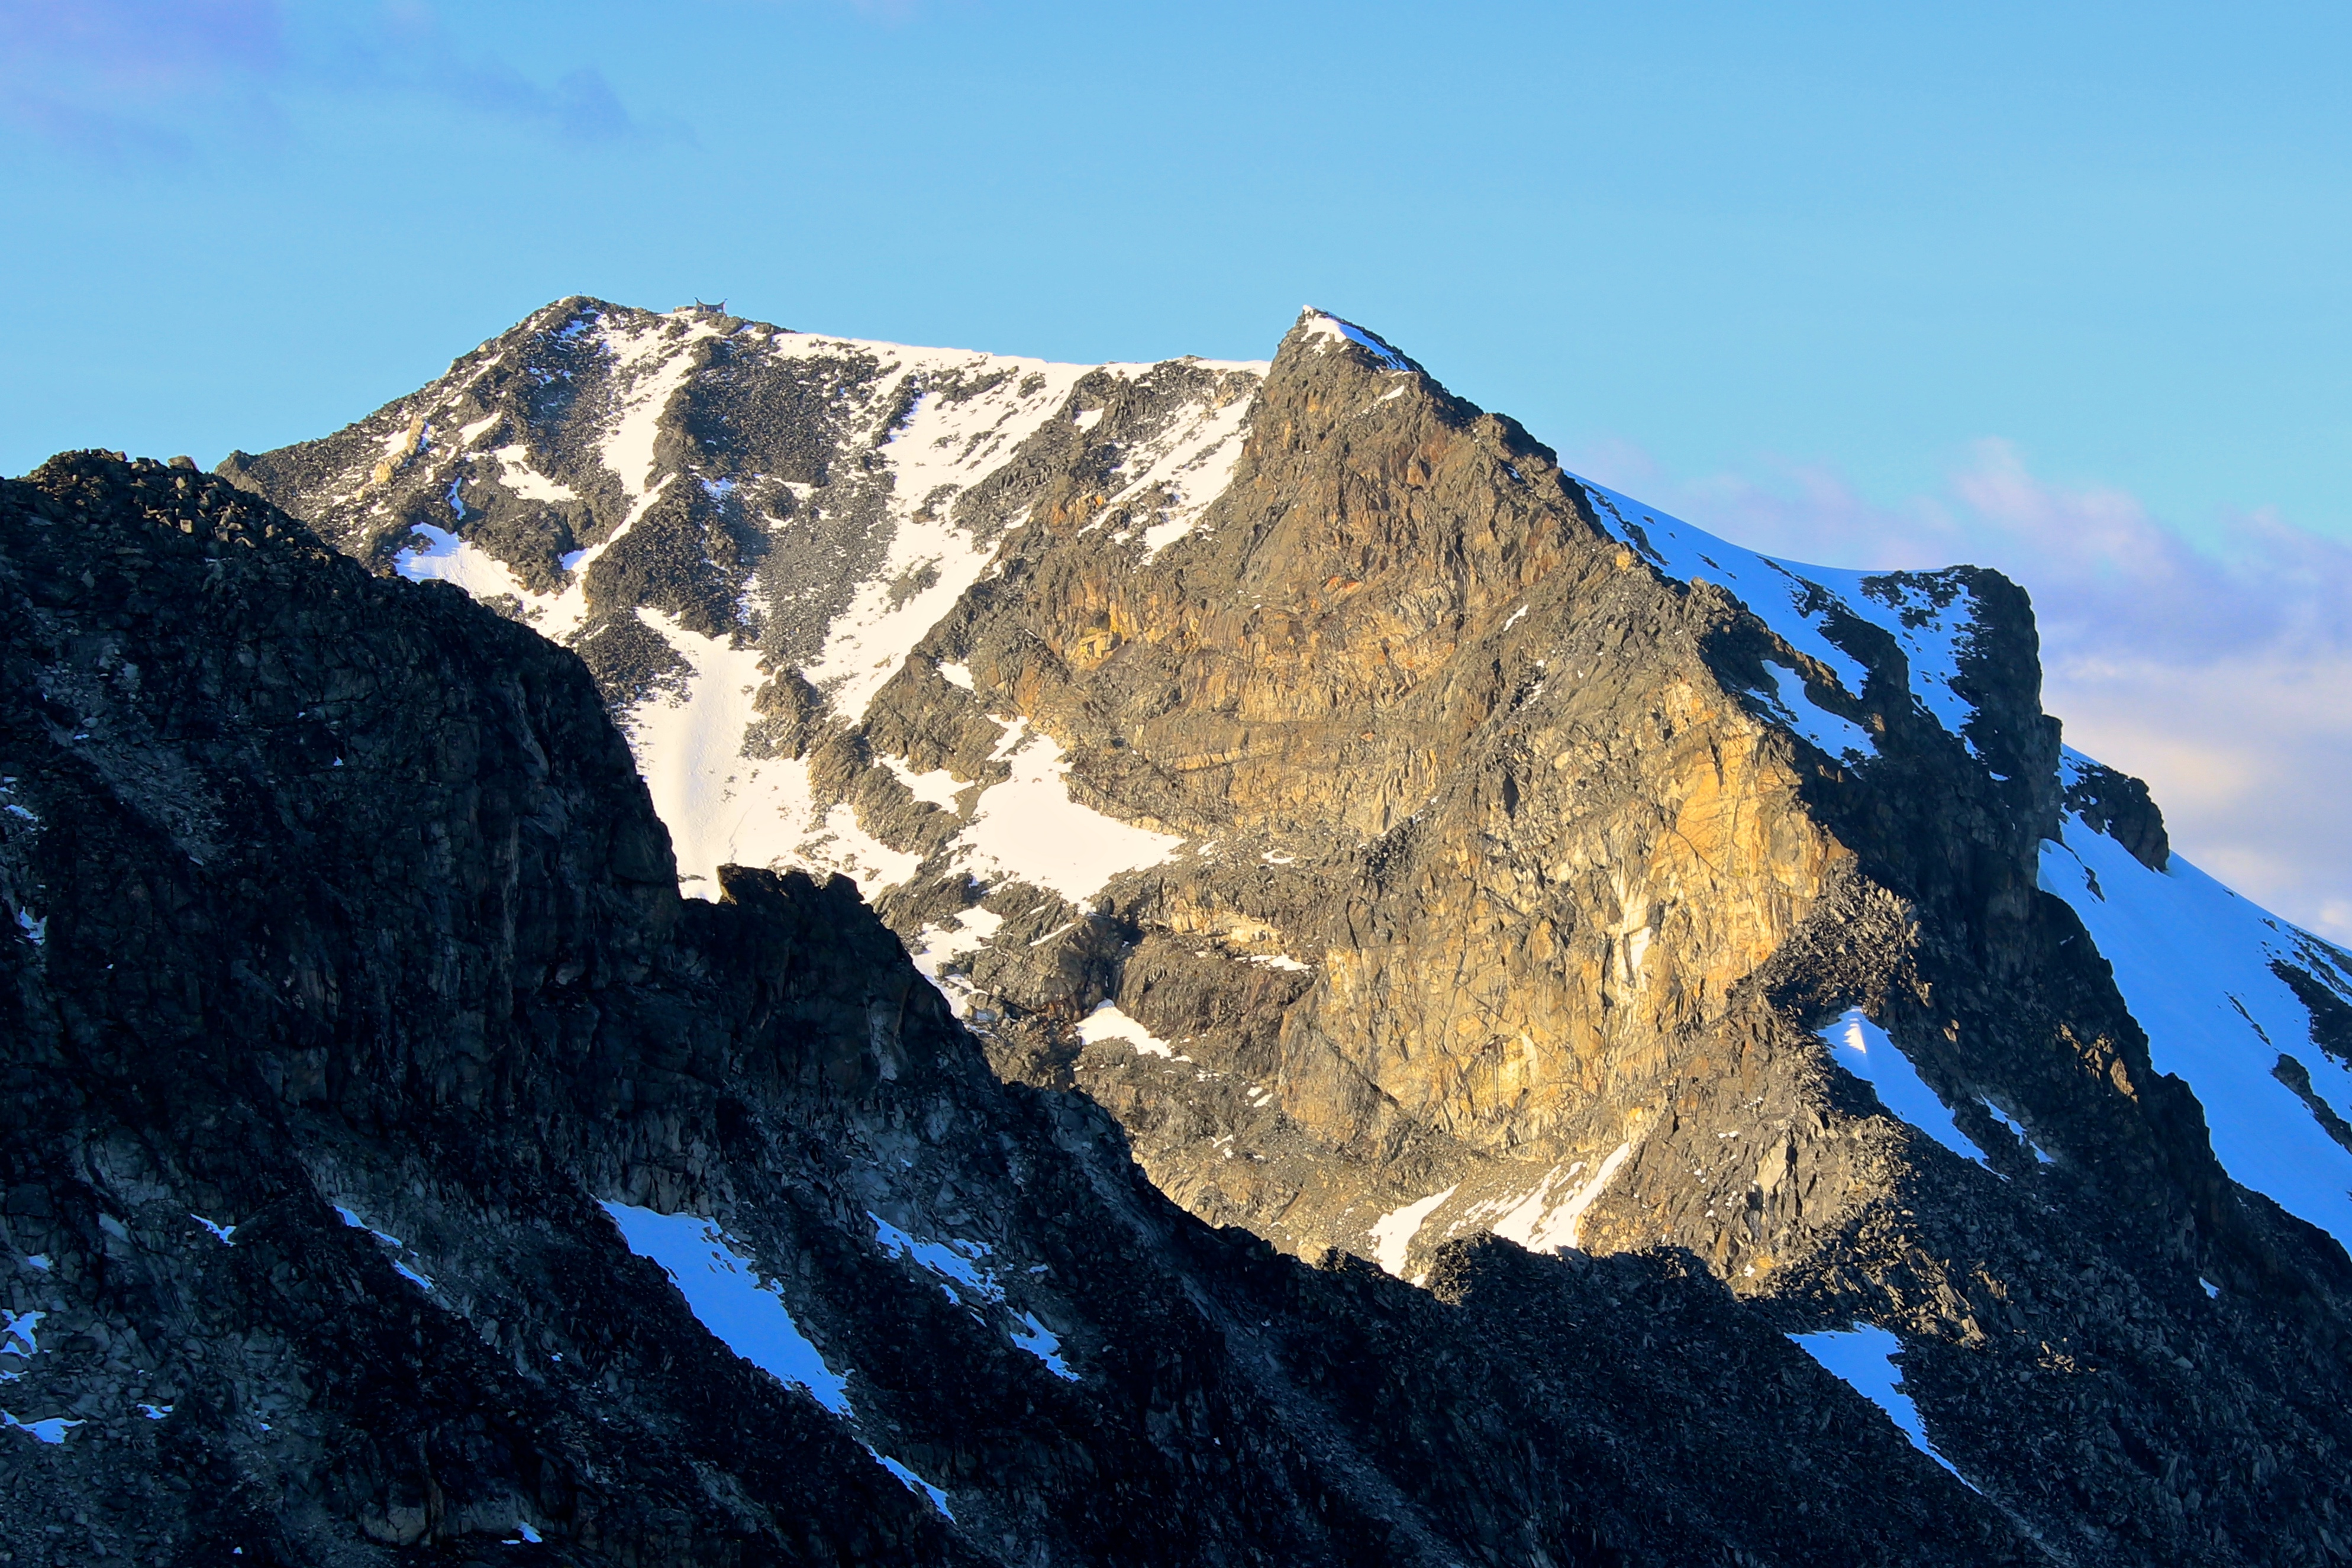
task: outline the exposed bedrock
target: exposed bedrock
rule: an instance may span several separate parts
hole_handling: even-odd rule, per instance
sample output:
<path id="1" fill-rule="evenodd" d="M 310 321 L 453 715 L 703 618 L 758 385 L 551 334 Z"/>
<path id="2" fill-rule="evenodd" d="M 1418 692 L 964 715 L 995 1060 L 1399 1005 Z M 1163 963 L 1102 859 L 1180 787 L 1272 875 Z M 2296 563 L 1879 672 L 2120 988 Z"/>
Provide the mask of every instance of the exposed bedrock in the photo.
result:
<path id="1" fill-rule="evenodd" d="M 1339 1254 L 1313 1267 L 1183 1214 L 1142 1178 L 1117 1126 L 1081 1096 L 1005 1084 L 847 882 L 730 868 L 721 902 L 680 900 L 664 830 L 581 662 L 446 588 L 374 578 L 275 510 L 207 477 L 84 454 L 0 487 L 0 886 L 16 931 L 1 938 L 0 1549 L 13 1563 L 2023 1563 L 2041 1560 L 2023 1525 L 1954 1480 L 1684 1253 L 1541 1258 L 1490 1238 L 1438 1248 L 1422 1290 Z"/>
<path id="2" fill-rule="evenodd" d="M 1906 1388 L 1943 1455 L 2061 1561 L 2330 1561 L 2339 1532 L 2350 1226 L 2324 1188 L 2259 1178 L 2234 1152 L 2273 1123 L 2331 1149 L 2344 957 L 2273 921 L 2251 989 L 2227 977 L 2199 1002 L 2261 1054 L 2251 1112 L 2141 999 L 2105 900 L 2179 894 L 2159 815 L 2137 783 L 2071 756 L 2042 709 L 2032 608 L 2013 584 L 1976 568 L 1866 575 L 1767 561 L 1570 474 L 1513 421 L 1469 406 L 1370 333 L 1309 311 L 1266 365 L 1039 366 L 565 301 L 360 426 L 238 469 L 342 544 L 497 599 L 506 548 L 464 516 L 401 536 L 399 480 L 367 477 L 417 418 L 472 429 L 471 386 L 566 332 L 606 346 L 580 364 L 573 463 L 636 485 L 595 524 L 606 552 L 506 607 L 589 658 L 671 831 L 689 889 L 729 859 L 851 873 L 1011 1081 L 1087 1097 L 1116 1119 L 1154 1185 L 1188 1210 L 1309 1259 L 1347 1252 L 1443 1292 L 1448 1247 L 1491 1233 L 1537 1251 L 1671 1256 L 1723 1281 L 1756 1319 L 1794 1331 L 1868 1321 L 1901 1337 Z M 731 624 L 598 573 L 641 549 L 628 508 L 672 494 L 747 511 L 745 559 L 802 561 L 789 573 L 729 566 Z M 704 384 L 726 357 L 803 390 L 743 395 L 720 421 Z M 424 496 L 477 458 L 462 438 L 405 457 Z M 597 653 L 634 638 L 648 650 L 633 675 Z"/>

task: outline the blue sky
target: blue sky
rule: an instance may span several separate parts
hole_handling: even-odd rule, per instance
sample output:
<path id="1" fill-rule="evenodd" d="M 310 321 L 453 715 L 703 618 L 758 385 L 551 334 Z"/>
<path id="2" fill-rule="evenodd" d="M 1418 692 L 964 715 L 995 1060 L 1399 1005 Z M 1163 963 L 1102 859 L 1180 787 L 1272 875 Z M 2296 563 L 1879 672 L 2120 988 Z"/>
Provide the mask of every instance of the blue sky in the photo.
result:
<path id="1" fill-rule="evenodd" d="M 0 470 L 18 473 L 64 446 L 218 457 L 323 433 L 415 386 L 541 302 L 578 291 L 660 309 L 700 297 L 788 326 L 1084 359 L 1264 355 L 1307 300 L 1373 324 L 1465 395 L 1513 414 L 1584 469 L 1746 542 L 1849 565 L 1986 559 L 2027 581 L 2053 629 L 2052 704 L 2083 744 L 2153 779 L 2193 854 L 2292 914 L 2352 938 L 2352 835 L 2335 826 L 2331 779 L 2352 761 L 2352 123 L 2340 81 L 2352 14 L 2316 5 L 1191 5 L 1163 7 L 826 0 L 319 5 L 301 0 L 0 0 L 0 176 L 14 232 L 0 258 Z"/>

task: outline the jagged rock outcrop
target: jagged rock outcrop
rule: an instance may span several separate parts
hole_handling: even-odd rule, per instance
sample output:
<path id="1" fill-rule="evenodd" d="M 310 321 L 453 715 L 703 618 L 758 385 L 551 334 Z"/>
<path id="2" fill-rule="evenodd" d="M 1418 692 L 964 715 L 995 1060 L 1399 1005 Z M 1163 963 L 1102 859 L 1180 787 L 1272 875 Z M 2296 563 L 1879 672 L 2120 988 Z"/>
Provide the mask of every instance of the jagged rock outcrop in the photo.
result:
<path id="1" fill-rule="evenodd" d="M 1424 1292 L 1337 1254 L 1318 1269 L 1182 1214 L 1141 1178 L 1115 1124 L 1079 1097 L 1004 1084 L 845 880 L 730 869 L 720 903 L 679 900 L 664 831 L 580 661 L 442 587 L 374 578 L 277 511 L 205 475 L 84 454 L 0 487 L 0 888 L 16 931 L 0 939 L 1 1117 L 0 1550 L 13 1563 L 2003 1563 L 2037 1557 L 2020 1526 L 1942 1472 L 1687 1257 L 1541 1259 L 1492 1240 L 1440 1249 Z"/>
<path id="2" fill-rule="evenodd" d="M 1087 1096 L 1116 1116 L 1156 1185 L 1193 1213 L 1312 1258 L 1335 1247 L 1436 1285 L 1447 1244 L 1491 1232 L 1531 1247 L 1696 1258 L 1760 1320 L 1793 1329 L 1864 1321 L 1900 1336 L 1907 1390 L 1945 1456 L 2059 1561 L 2321 1562 L 2339 1554 L 2352 1167 L 2327 1119 L 2352 1106 L 2329 1008 L 2352 994 L 2352 959 L 2216 894 L 2170 852 L 2145 787 L 2065 752 L 2042 707 L 2032 610 L 2014 584 L 1975 569 L 1869 575 L 1767 561 L 1575 476 L 1513 422 L 1464 404 L 1378 337 L 1309 311 L 1264 366 L 1062 367 L 813 338 L 689 311 L 661 318 L 577 300 L 551 307 L 423 391 L 325 440 L 228 467 L 378 568 L 451 579 L 583 653 L 623 724 L 694 889 L 731 860 L 850 872 L 1013 1080 Z M 583 511 L 534 525 L 563 574 L 540 577 L 483 485 L 564 488 Z M 499 391 L 563 384 L 560 407 Z M 675 499 L 705 522 L 648 526 Z"/>

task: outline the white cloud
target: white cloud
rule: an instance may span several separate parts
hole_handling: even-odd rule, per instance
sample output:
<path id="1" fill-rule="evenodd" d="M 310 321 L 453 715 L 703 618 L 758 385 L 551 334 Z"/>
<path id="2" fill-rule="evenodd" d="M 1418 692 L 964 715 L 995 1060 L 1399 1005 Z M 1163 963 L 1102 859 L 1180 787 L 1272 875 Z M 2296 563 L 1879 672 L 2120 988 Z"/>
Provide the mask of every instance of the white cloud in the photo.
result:
<path id="1" fill-rule="evenodd" d="M 1985 441 L 1939 493 L 1885 507 L 1858 498 L 1836 475 L 1814 468 L 1681 482 L 1661 474 L 1635 449 L 1605 447 L 1571 457 L 1569 464 L 1750 547 L 1824 564 L 1895 568 L 1971 563 L 2003 570 L 2032 592 L 2043 640 L 2046 708 L 2064 720 L 2069 743 L 2149 781 L 2180 852 L 2259 902 L 2338 941 L 2352 942 L 2352 837 L 2338 782 L 2352 775 L 2352 547 L 2291 526 L 2266 510 L 2221 519 L 2218 548 L 2201 548 L 2121 489 L 2060 486 L 2037 478 L 2007 443 Z"/>

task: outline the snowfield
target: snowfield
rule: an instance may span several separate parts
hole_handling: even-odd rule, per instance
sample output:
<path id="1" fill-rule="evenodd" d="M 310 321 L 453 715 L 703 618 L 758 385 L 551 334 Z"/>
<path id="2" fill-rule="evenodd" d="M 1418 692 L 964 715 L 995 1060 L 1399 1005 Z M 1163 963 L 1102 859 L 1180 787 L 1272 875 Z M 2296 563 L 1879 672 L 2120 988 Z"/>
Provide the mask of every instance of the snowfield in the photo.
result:
<path id="1" fill-rule="evenodd" d="M 2352 1247 L 2352 1155 L 2277 1071 L 2283 1057 L 2302 1064 L 2315 1096 L 2338 1117 L 2352 1120 L 2352 1067 L 2313 1043 L 2311 1011 L 2271 966 L 2291 963 L 2342 995 L 2352 994 L 2352 957 L 2262 910 L 2176 855 L 2163 873 L 2148 869 L 2115 840 L 2068 813 L 2059 840 L 2042 844 L 2040 885 L 2072 907 L 2109 963 L 2131 1014 L 2147 1036 L 2154 1068 L 2186 1079 L 2204 1109 L 2214 1153 L 2233 1178 Z M 2061 764 L 2069 783 L 2090 760 L 2069 750 Z"/>

